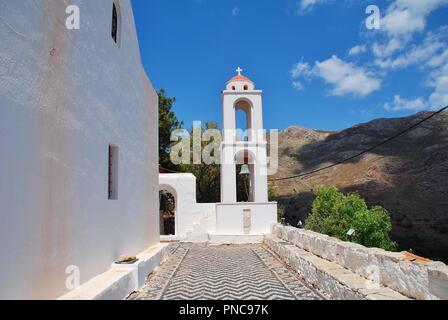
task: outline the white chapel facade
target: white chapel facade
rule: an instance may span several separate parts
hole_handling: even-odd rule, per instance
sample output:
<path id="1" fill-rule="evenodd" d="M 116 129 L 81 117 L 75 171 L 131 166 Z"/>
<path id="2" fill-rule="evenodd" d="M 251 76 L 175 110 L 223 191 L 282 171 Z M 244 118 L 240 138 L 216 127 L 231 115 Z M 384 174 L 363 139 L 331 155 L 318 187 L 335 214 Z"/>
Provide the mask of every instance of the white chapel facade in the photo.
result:
<path id="1" fill-rule="evenodd" d="M 222 106 L 223 120 L 222 141 L 220 149 L 221 159 L 221 202 L 210 204 L 196 203 L 196 178 L 191 174 L 159 174 L 159 183 L 161 190 L 172 190 L 176 199 L 176 228 L 176 235 L 172 237 L 162 237 L 162 241 L 175 239 L 196 242 L 241 243 L 262 241 L 264 235 L 270 233 L 270 226 L 277 222 L 277 203 L 268 201 L 268 176 L 267 145 L 263 126 L 262 103 L 262 91 L 255 88 L 255 84 L 248 78 L 242 75 L 242 68 L 237 68 L 237 75 L 227 82 L 225 89 L 222 93 Z M 248 202 L 238 202 L 237 191 L 237 176 L 243 173 L 249 175 L 248 196 Z M 246 125 L 247 131 L 241 133 L 237 128 L 237 110 L 243 110 L 246 114 Z M 237 169 L 240 165 L 245 169 L 241 171 Z"/>
<path id="2" fill-rule="evenodd" d="M 226 89 L 222 92 L 223 137 L 221 152 L 221 203 L 232 203 L 237 202 L 236 168 L 236 164 L 249 166 L 250 184 L 249 202 L 255 202 L 264 203 L 268 201 L 267 175 L 267 156 L 266 143 L 264 135 L 262 109 L 262 90 L 255 90 L 255 84 L 248 78 L 242 75 L 242 68 L 237 68 L 238 75 L 232 78 L 227 84 Z M 237 127 L 236 114 L 236 110 L 243 110 L 246 114 L 246 132 L 239 132 Z"/>

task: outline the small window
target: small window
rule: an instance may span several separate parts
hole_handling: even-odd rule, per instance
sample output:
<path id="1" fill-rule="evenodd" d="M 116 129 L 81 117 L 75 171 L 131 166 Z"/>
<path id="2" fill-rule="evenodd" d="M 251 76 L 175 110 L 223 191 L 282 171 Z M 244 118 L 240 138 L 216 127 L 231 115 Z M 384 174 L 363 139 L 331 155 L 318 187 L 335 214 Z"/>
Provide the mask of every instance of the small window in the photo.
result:
<path id="1" fill-rule="evenodd" d="M 113 39 L 115 43 L 118 43 L 118 27 L 119 29 L 118 22 L 118 13 L 117 8 L 115 3 L 113 3 L 112 18 L 112 29 L 111 34 Z"/>
<path id="2" fill-rule="evenodd" d="M 234 86 L 232 86 L 232 90 L 235 91 L 236 89 L 236 87 Z"/>
<path id="3" fill-rule="evenodd" d="M 248 90 L 248 86 L 246 85 L 244 85 L 244 90 L 247 91 Z"/>
<path id="4" fill-rule="evenodd" d="M 113 145 L 109 145 L 109 154 L 108 177 L 108 199 L 111 200 L 118 200 L 118 165 L 119 151 L 118 147 Z"/>

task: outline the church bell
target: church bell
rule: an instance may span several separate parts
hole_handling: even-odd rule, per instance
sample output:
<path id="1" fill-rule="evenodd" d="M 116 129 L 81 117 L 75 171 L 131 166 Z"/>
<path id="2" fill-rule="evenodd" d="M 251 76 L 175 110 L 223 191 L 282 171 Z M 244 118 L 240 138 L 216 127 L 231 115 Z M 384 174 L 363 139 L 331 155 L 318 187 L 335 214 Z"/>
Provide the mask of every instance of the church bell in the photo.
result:
<path id="1" fill-rule="evenodd" d="M 240 175 L 249 175 L 250 173 L 249 166 L 247 165 L 242 165 L 241 168 Z"/>

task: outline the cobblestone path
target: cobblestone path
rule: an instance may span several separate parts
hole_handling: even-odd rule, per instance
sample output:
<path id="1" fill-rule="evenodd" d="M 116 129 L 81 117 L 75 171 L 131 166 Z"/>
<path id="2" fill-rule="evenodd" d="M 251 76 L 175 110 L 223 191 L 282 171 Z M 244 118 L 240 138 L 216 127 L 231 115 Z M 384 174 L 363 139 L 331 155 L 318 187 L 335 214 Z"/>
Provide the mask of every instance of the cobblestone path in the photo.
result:
<path id="1" fill-rule="evenodd" d="M 148 277 L 146 284 L 142 290 L 131 295 L 128 299 L 137 300 L 269 300 L 313 300 L 322 299 L 319 295 L 305 285 L 275 257 L 261 245 L 239 246 L 210 246 L 194 244 L 172 244 L 170 248 L 170 253 L 168 259 Z"/>

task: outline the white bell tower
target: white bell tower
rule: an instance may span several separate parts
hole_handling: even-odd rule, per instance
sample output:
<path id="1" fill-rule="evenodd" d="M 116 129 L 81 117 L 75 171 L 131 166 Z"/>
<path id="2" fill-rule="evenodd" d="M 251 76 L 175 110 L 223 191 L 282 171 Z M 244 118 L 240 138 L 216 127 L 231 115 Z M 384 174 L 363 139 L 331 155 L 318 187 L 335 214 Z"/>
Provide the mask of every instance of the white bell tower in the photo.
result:
<path id="1" fill-rule="evenodd" d="M 262 102 L 262 90 L 256 90 L 253 82 L 248 78 L 242 75 L 242 68 L 237 68 L 237 75 L 228 81 L 226 88 L 222 93 L 223 131 L 223 139 L 221 147 L 221 203 L 237 203 L 237 186 L 236 177 L 238 173 L 236 171 L 236 164 L 245 165 L 244 168 L 250 176 L 249 195 L 249 203 L 268 203 L 267 170 L 267 151 L 265 137 L 265 133 L 263 129 Z M 237 130 L 236 111 L 241 110 L 245 112 L 247 122 L 246 124 L 247 132 L 241 132 Z"/>

